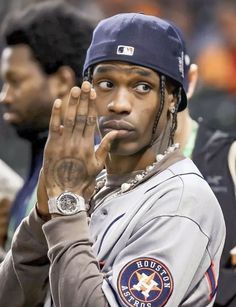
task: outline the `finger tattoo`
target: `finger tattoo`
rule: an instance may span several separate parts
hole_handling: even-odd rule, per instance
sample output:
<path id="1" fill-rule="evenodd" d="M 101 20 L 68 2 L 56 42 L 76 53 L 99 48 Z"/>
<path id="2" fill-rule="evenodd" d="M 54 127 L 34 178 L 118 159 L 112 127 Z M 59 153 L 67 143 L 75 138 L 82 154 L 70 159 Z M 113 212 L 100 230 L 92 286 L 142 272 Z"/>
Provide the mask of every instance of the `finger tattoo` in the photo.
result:
<path id="1" fill-rule="evenodd" d="M 74 126 L 74 121 L 70 119 L 65 119 L 64 126 L 71 128 Z"/>
<path id="2" fill-rule="evenodd" d="M 88 126 L 92 126 L 96 124 L 96 117 L 87 117 L 87 121 L 86 122 Z"/>
<path id="3" fill-rule="evenodd" d="M 85 115 L 77 115 L 76 120 L 77 123 L 80 124 L 85 124 L 87 120 L 87 116 Z"/>

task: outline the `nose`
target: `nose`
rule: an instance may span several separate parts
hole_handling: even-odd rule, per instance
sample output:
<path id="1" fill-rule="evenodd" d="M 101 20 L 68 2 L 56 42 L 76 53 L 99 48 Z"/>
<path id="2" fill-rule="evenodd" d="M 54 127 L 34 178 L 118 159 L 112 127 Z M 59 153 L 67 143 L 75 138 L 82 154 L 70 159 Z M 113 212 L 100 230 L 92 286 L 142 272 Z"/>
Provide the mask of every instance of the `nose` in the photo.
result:
<path id="1" fill-rule="evenodd" d="M 11 88 L 9 84 L 4 83 L 2 89 L 0 93 L 0 103 L 3 104 L 9 104 L 13 102 L 13 94 Z"/>
<path id="2" fill-rule="evenodd" d="M 128 90 L 129 89 L 123 88 L 119 88 L 114 94 L 112 101 L 108 104 L 108 109 L 111 113 L 112 112 L 120 114 L 128 114 L 130 113 L 132 109 L 131 100 L 131 95 Z"/>

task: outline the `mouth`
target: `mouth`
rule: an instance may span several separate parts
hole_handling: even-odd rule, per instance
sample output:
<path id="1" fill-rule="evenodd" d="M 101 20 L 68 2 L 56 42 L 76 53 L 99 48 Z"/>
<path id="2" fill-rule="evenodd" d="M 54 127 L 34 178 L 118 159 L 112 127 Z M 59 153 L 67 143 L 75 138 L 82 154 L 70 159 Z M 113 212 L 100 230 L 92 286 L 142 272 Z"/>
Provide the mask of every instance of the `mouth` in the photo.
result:
<path id="1" fill-rule="evenodd" d="M 128 136 L 129 135 L 133 133 L 134 133 L 135 130 L 133 126 L 129 123 L 125 121 L 119 120 L 108 120 L 104 122 L 103 123 L 100 128 L 106 134 L 111 131 L 114 130 L 118 131 L 117 137 L 119 138 Z"/>

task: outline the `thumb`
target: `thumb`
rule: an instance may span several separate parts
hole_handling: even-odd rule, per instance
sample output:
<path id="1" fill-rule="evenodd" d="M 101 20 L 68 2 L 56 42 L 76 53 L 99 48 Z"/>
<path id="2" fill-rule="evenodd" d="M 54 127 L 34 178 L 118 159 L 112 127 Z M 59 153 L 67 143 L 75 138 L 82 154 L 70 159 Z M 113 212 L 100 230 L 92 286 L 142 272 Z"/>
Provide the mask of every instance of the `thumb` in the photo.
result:
<path id="1" fill-rule="evenodd" d="M 38 182 L 37 189 L 37 207 L 38 211 L 42 214 L 48 214 L 48 197 L 45 185 L 45 180 L 44 173 L 43 169 L 41 169 Z"/>
<path id="2" fill-rule="evenodd" d="M 100 144 L 98 148 L 95 153 L 96 158 L 99 164 L 103 166 L 104 166 L 105 162 L 105 161 L 110 150 L 111 145 L 114 140 L 116 137 L 118 133 L 119 132 L 114 130 L 105 135 L 103 139 L 102 139 Z"/>

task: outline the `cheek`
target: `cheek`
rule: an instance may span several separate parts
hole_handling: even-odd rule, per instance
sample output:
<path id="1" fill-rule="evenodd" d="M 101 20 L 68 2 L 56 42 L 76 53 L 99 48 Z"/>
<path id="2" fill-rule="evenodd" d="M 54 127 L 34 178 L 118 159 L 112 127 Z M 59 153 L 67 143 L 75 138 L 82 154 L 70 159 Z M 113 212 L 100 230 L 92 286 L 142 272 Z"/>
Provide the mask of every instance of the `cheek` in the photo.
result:
<path id="1" fill-rule="evenodd" d="M 35 100 L 39 99 L 37 98 L 36 97 L 43 95 L 48 92 L 46 84 L 42 84 L 41 80 L 32 77 L 31 79 L 28 79 L 23 82 L 22 83 L 18 90 L 18 95 L 21 95 L 22 97 L 27 99 L 27 97 L 35 97 L 35 98 Z"/>
<path id="2" fill-rule="evenodd" d="M 103 100 L 96 98 L 95 107 L 96 113 L 97 111 L 98 116 L 106 115 L 107 111 L 107 105 L 104 100 Z"/>
<path id="3" fill-rule="evenodd" d="M 146 107 L 141 110 L 137 118 L 137 122 L 140 123 L 140 127 L 143 128 L 141 129 L 148 132 L 152 129 L 153 125 L 156 116 L 157 110 L 150 107 Z"/>

